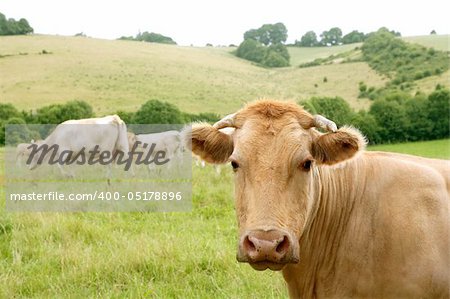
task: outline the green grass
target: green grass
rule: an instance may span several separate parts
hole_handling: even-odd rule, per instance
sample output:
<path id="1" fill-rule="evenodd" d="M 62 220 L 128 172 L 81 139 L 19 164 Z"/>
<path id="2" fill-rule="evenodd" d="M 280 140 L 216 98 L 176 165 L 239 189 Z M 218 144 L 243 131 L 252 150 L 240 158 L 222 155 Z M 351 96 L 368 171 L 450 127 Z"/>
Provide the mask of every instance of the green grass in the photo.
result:
<path id="1" fill-rule="evenodd" d="M 332 55 L 336 55 L 345 52 L 347 52 L 361 46 L 363 43 L 355 43 L 357 44 L 352 44 L 330 47 L 288 47 L 289 53 L 291 58 L 290 62 L 292 66 L 297 66 L 303 63 L 312 61 L 318 58 L 326 58 Z"/>
<path id="2" fill-rule="evenodd" d="M 211 166 L 204 169 L 194 167 L 193 192 L 193 210 L 189 212 L 165 213 L 5 213 L 3 199 L 0 214 L 0 298 L 281 298 L 288 296 L 280 273 L 254 271 L 249 265 L 237 263 L 235 257 L 237 245 L 237 228 L 233 202 L 232 172 L 226 167 L 219 176 Z M 0 188 L 0 198 L 5 198 L 4 189 Z M 0 153 L 3 160 L 3 148 Z"/>
<path id="3" fill-rule="evenodd" d="M 399 144 L 389 144 L 370 146 L 367 150 L 376 151 L 385 151 L 402 153 L 420 156 L 432 158 L 446 159 L 450 159 L 450 139 L 446 139 L 440 140 L 418 142 L 414 142 Z"/>

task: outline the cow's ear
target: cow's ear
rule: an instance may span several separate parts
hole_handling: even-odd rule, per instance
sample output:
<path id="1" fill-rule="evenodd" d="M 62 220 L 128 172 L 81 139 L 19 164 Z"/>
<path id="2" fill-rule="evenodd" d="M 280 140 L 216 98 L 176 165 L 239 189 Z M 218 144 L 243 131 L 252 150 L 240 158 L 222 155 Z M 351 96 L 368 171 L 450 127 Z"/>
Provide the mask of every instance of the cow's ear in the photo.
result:
<path id="1" fill-rule="evenodd" d="M 226 163 L 233 152 L 233 141 L 232 136 L 222 132 L 210 125 L 205 123 L 192 124 L 191 141 L 192 152 L 200 157 L 207 162 L 217 164 Z"/>
<path id="2" fill-rule="evenodd" d="M 349 127 L 342 127 L 338 131 L 321 135 L 313 141 L 311 151 L 314 158 L 318 163 L 328 164 L 331 165 L 349 159 L 359 152 L 365 149 L 367 143 L 365 137 L 356 129 Z"/>

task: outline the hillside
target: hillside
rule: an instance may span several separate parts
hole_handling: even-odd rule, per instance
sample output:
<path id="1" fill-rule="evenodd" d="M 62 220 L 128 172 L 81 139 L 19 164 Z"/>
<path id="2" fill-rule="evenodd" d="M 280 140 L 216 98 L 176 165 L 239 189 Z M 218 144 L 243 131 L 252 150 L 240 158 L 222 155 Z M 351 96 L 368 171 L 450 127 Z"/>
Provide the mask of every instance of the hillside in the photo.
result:
<path id="1" fill-rule="evenodd" d="M 404 40 L 408 42 L 420 44 L 426 47 L 431 47 L 436 49 L 437 50 L 445 51 L 449 51 L 449 47 L 450 43 L 449 35 L 428 35 L 424 36 L 421 36 L 403 37 L 403 41 Z"/>
<path id="2" fill-rule="evenodd" d="M 307 68 L 292 67 L 279 69 L 263 69 L 229 54 L 230 49 L 208 47 L 202 48 L 133 42 L 104 40 L 81 37 L 70 37 L 35 35 L 31 36 L 0 37 L 0 102 L 9 102 L 21 109 L 34 109 L 52 103 L 60 103 L 75 99 L 88 101 L 93 106 L 97 114 L 105 114 L 121 110 L 136 110 L 145 100 L 156 99 L 170 102 L 187 112 L 215 112 L 223 114 L 236 110 L 244 102 L 263 97 L 298 100 L 314 96 L 341 96 L 356 108 L 365 108 L 371 103 L 367 100 L 358 99 L 358 82 L 363 81 L 369 86 L 381 87 L 385 81 L 364 63 L 337 64 Z M 299 62 L 327 56 L 350 50 L 353 46 L 307 49 L 290 49 L 294 66 Z M 433 87 L 434 77 L 423 84 Z"/>

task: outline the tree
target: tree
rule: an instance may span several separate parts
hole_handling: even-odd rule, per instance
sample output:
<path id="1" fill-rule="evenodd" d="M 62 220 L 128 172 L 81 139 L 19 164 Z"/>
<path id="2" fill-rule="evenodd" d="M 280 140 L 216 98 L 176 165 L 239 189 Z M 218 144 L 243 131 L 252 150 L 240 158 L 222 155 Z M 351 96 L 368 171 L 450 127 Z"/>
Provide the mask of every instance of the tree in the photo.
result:
<path id="1" fill-rule="evenodd" d="M 381 139 L 379 134 L 380 128 L 377 122 L 373 116 L 365 111 L 363 109 L 357 113 L 353 113 L 349 122 L 353 126 L 360 130 L 367 139 L 370 144 L 377 144 L 382 143 L 382 139 Z"/>
<path id="2" fill-rule="evenodd" d="M 18 21 L 15 20 L 11 18 L 10 19 L 6 19 L 5 15 L 1 13 L 0 14 L 0 35 L 23 35 L 28 34 L 33 32 L 33 28 L 31 27 L 26 19 L 22 18 Z"/>
<path id="3" fill-rule="evenodd" d="M 65 104 L 54 104 L 47 106 L 45 106 L 37 110 L 36 118 L 39 124 L 59 124 L 67 120 L 74 119 L 81 119 L 94 117 L 93 109 L 89 104 L 83 101 L 70 101 Z"/>
<path id="4" fill-rule="evenodd" d="M 433 124 L 434 122 L 428 118 L 429 114 L 428 108 L 429 104 L 428 98 L 424 94 L 420 94 L 408 100 L 404 103 L 405 107 L 405 112 L 407 119 L 407 125 L 408 139 L 412 141 L 423 140 L 427 140 L 432 136 Z"/>
<path id="5" fill-rule="evenodd" d="M 12 104 L 8 103 L 6 104 L 0 103 L 0 121 L 5 121 L 13 117 L 20 117 L 20 113 Z"/>
<path id="6" fill-rule="evenodd" d="M 251 29 L 244 33 L 244 41 L 240 44 L 235 53 L 238 57 L 262 64 L 263 66 L 270 67 L 283 67 L 289 65 L 290 56 L 286 47 L 283 43 L 287 40 L 287 30 L 283 23 L 277 23 L 275 24 L 265 24 L 257 29 Z"/>
<path id="7" fill-rule="evenodd" d="M 135 112 L 129 112 L 121 110 L 120 110 L 115 113 L 127 124 L 131 124 L 133 121 Z"/>
<path id="8" fill-rule="evenodd" d="M 428 120 L 432 122 L 433 126 L 431 134 L 431 138 L 449 138 L 450 134 L 449 130 L 450 130 L 449 116 L 450 114 L 450 90 L 441 88 L 435 91 L 429 95 L 427 108 L 428 114 Z"/>
<path id="9" fill-rule="evenodd" d="M 135 39 L 138 41 L 152 42 L 156 43 L 171 44 L 176 44 L 176 43 L 172 38 L 156 33 L 150 32 L 152 33 L 150 33 L 146 31 L 142 33 L 140 33 L 138 34 Z"/>
<path id="10" fill-rule="evenodd" d="M 400 103 L 396 101 L 390 101 L 383 99 L 379 99 L 374 101 L 370 108 L 369 112 L 375 119 L 380 128 L 379 134 L 382 141 L 385 142 L 397 142 L 406 141 L 408 138 L 408 130 L 407 128 L 408 124 L 406 115 L 404 107 Z"/>
<path id="11" fill-rule="evenodd" d="M 267 46 L 273 44 L 284 43 L 287 38 L 287 29 L 283 23 L 277 23 L 275 24 L 263 24 L 260 28 L 256 29 L 251 29 L 244 33 L 244 40 L 252 39 L 261 43 Z"/>
<path id="12" fill-rule="evenodd" d="M 304 34 L 301 38 L 300 42 L 296 41 L 296 45 L 304 47 L 314 47 L 318 45 L 319 44 L 316 33 L 313 31 L 308 31 L 308 32 Z"/>
<path id="13" fill-rule="evenodd" d="M 263 60 L 266 55 L 266 53 L 267 49 L 259 42 L 253 39 L 245 39 L 239 46 L 236 51 L 236 56 L 248 60 L 259 63 Z"/>
<path id="14" fill-rule="evenodd" d="M 261 64 L 267 67 L 284 67 L 289 66 L 289 62 L 279 53 L 276 51 L 267 51 L 265 56 Z"/>
<path id="15" fill-rule="evenodd" d="M 331 46 L 340 44 L 342 39 L 342 33 L 341 29 L 337 27 L 333 27 L 328 31 L 324 31 L 321 35 L 321 39 L 320 43 L 325 46 L 330 45 L 332 45 Z"/>
<path id="16" fill-rule="evenodd" d="M 365 38 L 365 34 L 356 30 L 354 30 L 344 36 L 343 35 L 342 42 L 343 44 L 347 44 L 363 42 Z"/>
<path id="17" fill-rule="evenodd" d="M 350 123 L 351 120 L 354 113 L 351 108 L 349 104 L 343 99 L 339 97 L 313 97 L 305 102 L 299 103 L 302 105 L 309 111 L 314 114 L 320 114 L 332 120 L 339 126 Z"/>
<path id="18" fill-rule="evenodd" d="M 286 46 L 282 44 L 278 43 L 279 44 L 274 44 L 270 45 L 267 49 L 267 52 L 274 52 L 278 54 L 286 60 L 287 65 L 289 65 L 290 55 Z"/>
<path id="19" fill-rule="evenodd" d="M 28 142 L 32 139 L 30 131 L 26 125 L 25 121 L 22 118 L 14 117 L 8 119 L 4 124 L 5 135 L 3 144 L 12 145 L 16 145 L 19 143 L 23 143 Z"/>
<path id="20" fill-rule="evenodd" d="M 123 36 L 117 39 L 122 40 L 129 40 L 140 41 L 157 43 L 170 44 L 175 44 L 176 46 L 176 42 L 171 38 L 157 33 L 152 32 L 150 33 L 146 31 L 145 32 L 136 34 L 136 37 L 128 36 Z"/>
<path id="21" fill-rule="evenodd" d="M 166 102 L 162 102 L 158 100 L 149 100 L 141 106 L 139 110 L 135 114 L 133 121 L 136 124 L 183 124 L 183 116 L 180 110 L 174 105 Z"/>

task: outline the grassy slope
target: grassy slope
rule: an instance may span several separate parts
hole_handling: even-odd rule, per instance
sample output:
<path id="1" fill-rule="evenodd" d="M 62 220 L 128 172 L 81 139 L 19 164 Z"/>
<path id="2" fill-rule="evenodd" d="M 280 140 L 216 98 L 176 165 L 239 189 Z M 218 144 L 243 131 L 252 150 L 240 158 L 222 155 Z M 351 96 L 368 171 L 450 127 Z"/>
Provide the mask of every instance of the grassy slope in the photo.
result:
<path id="1" fill-rule="evenodd" d="M 331 47 L 289 47 L 289 53 L 291 58 L 290 62 L 292 66 L 297 66 L 303 63 L 312 61 L 318 58 L 326 58 L 332 55 L 335 55 L 340 53 L 349 51 L 361 46 L 361 43 L 353 44 Z"/>
<path id="2" fill-rule="evenodd" d="M 437 50 L 445 51 L 449 51 L 450 37 L 449 35 L 427 35 L 425 36 L 421 36 L 403 37 L 402 39 L 409 42 L 416 43 L 420 44 L 426 47 L 431 47 L 436 49 Z"/>
<path id="3" fill-rule="evenodd" d="M 223 114 L 231 112 L 241 107 L 243 102 L 249 101 L 262 97 L 299 100 L 315 95 L 324 96 L 341 96 L 357 109 L 368 107 L 370 101 L 358 99 L 358 82 L 363 81 L 369 86 L 382 86 L 385 81 L 364 63 L 340 64 L 300 69 L 296 67 L 277 69 L 264 69 L 230 55 L 228 48 L 204 48 L 184 47 L 123 41 L 114 41 L 75 37 L 45 36 L 17 36 L 15 37 L 0 37 L 0 55 L 14 55 L 0 58 L 0 101 L 13 103 L 21 109 L 34 109 L 50 103 L 56 103 L 74 99 L 82 99 L 91 103 L 98 114 L 107 114 L 121 109 L 130 111 L 135 110 L 146 100 L 155 98 L 171 102 L 188 112 L 215 112 Z M 322 48 L 289 48 L 292 58 L 292 65 L 349 50 L 358 45 L 343 45 L 345 46 Z M 427 78 L 419 82 L 418 89 L 430 92 L 438 82 L 449 87 L 448 72 L 438 77 Z M 53 54 L 43 55 L 37 53 L 45 49 Z M 328 79 L 327 83 L 322 82 L 324 77 Z M 441 36 L 430 36 L 441 40 Z M 430 37 L 425 38 L 431 43 Z"/>
<path id="4" fill-rule="evenodd" d="M 0 98 L 2 102 L 10 102 L 22 109 L 36 108 L 47 104 L 67 101 L 73 99 L 84 99 L 91 103 L 98 114 L 110 113 L 119 109 L 135 110 L 146 100 L 156 98 L 174 103 L 184 110 L 190 112 L 212 112 L 227 113 L 235 110 L 241 106 L 243 102 L 263 97 L 299 100 L 314 95 L 342 96 L 357 107 L 367 107 L 367 101 L 357 99 L 359 81 L 363 80 L 371 86 L 382 86 L 383 80 L 365 64 L 323 66 L 305 69 L 294 68 L 276 69 L 266 69 L 255 66 L 231 55 L 227 49 L 182 47 L 124 41 L 113 41 L 85 38 L 46 36 L 27 36 L 23 37 L 0 37 L 0 55 L 13 54 L 16 55 L 0 58 Z M 48 55 L 38 55 L 44 49 L 53 53 Z M 321 82 L 326 75 L 328 83 Z"/>

